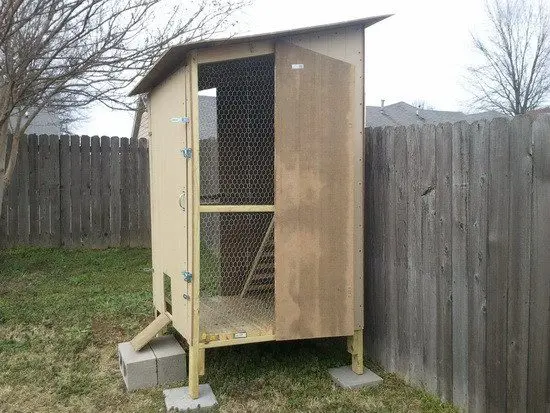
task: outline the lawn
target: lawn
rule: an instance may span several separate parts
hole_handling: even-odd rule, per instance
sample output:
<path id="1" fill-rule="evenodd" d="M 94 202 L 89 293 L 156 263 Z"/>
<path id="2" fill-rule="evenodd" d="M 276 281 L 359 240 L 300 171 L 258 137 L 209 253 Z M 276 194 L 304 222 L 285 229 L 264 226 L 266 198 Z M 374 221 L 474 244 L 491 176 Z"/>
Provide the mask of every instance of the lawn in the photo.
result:
<path id="1" fill-rule="evenodd" d="M 148 323 L 152 315 L 150 281 L 150 251 L 141 249 L 113 249 L 101 251 L 75 251 L 55 249 L 17 249 L 0 252 L 0 412 L 158 412 L 164 410 L 162 388 L 126 393 L 119 373 L 116 357 L 116 343 L 128 340 Z M 343 341 L 333 340 L 262 344 L 207 350 L 207 374 L 202 380 L 211 384 L 220 404 L 219 410 L 223 412 L 337 411 L 344 412 L 454 412 L 454 408 L 405 383 L 394 375 L 386 374 L 374 365 L 368 365 L 386 380 L 379 388 L 356 391 L 342 390 L 333 386 L 327 373 L 328 368 L 350 363 Z"/>

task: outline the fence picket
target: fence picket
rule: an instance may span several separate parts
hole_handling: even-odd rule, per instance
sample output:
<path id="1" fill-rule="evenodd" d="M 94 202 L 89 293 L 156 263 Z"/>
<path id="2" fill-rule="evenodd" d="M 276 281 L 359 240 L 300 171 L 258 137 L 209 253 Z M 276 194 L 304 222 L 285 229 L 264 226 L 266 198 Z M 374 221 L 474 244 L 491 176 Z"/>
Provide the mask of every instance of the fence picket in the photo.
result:
<path id="1" fill-rule="evenodd" d="M 527 117 L 517 117 L 512 123 L 510 141 L 510 226 L 508 256 L 509 260 L 507 316 L 508 323 L 507 350 L 508 373 L 507 382 L 507 405 L 508 411 L 527 411 L 528 336 L 529 330 L 529 291 L 531 271 L 531 243 L 532 229 L 531 225 L 533 164 L 531 143 L 532 131 L 531 120 Z"/>
<path id="2" fill-rule="evenodd" d="M 29 239 L 31 243 L 36 244 L 39 236 L 39 198 L 37 181 L 38 177 L 38 136 L 32 134 L 28 136 L 28 147 L 29 177 Z"/>
<path id="3" fill-rule="evenodd" d="M 23 136 L 20 142 L 18 162 L 19 185 L 18 192 L 18 228 L 17 245 L 26 245 L 29 241 L 29 159 L 28 136 Z"/>
<path id="4" fill-rule="evenodd" d="M 437 363 L 438 393 L 444 400 L 451 401 L 453 392 L 452 373 L 453 366 L 452 347 L 452 263 L 451 259 L 452 249 L 452 125 L 448 124 L 438 125 L 436 129 L 435 155 L 436 159 L 436 182 L 435 187 L 436 201 L 436 235 L 438 275 L 437 280 Z"/>
<path id="5" fill-rule="evenodd" d="M 70 189 L 71 178 L 70 175 L 71 171 L 70 166 L 70 137 L 66 135 L 62 135 L 60 138 L 60 231 L 61 245 L 69 247 L 72 246 L 71 230 Z"/>
<path id="6" fill-rule="evenodd" d="M 121 237 L 120 245 L 125 247 L 130 245 L 129 220 L 129 189 L 128 185 L 129 165 L 129 142 L 128 138 L 122 138 L 120 144 L 121 174 L 121 203 L 120 234 L 120 239 Z"/>
<path id="7" fill-rule="evenodd" d="M 121 174 L 120 141 L 118 137 L 114 137 L 110 141 L 111 145 L 110 176 L 110 207 L 111 211 L 110 216 L 111 221 L 110 240 L 110 246 L 119 246 L 121 242 Z"/>
<path id="8" fill-rule="evenodd" d="M 102 136 L 100 140 L 101 165 L 99 174 L 100 178 L 101 222 L 101 226 L 100 247 L 104 248 L 109 246 L 110 238 L 111 225 L 110 218 L 110 157 L 111 151 L 110 142 L 110 138 L 106 136 Z"/>
<path id="9" fill-rule="evenodd" d="M 102 228 L 101 219 L 101 206 L 102 206 L 100 189 L 101 179 L 101 163 L 100 140 L 99 136 L 93 136 L 91 139 L 91 205 L 91 222 L 92 228 L 90 232 L 90 240 L 89 245 L 93 248 L 100 248 L 102 244 L 101 241 Z"/>
<path id="10" fill-rule="evenodd" d="M 128 170 L 125 185 L 127 185 L 128 191 L 128 213 L 129 246 L 134 247 L 139 245 L 139 210 L 138 181 L 138 140 L 136 139 L 129 139 Z"/>
<path id="11" fill-rule="evenodd" d="M 138 164 L 139 172 L 138 176 L 139 204 L 139 210 L 138 214 L 139 224 L 139 245 L 147 245 L 147 241 L 150 239 L 150 217 L 149 194 L 149 179 L 148 156 L 148 152 L 147 139 L 141 138 L 138 142 Z"/>
<path id="12" fill-rule="evenodd" d="M 90 237 L 92 225 L 91 216 L 91 144 L 90 137 L 86 135 L 83 135 L 80 140 L 81 150 L 80 149 L 81 159 L 80 182 L 81 186 L 80 195 L 81 234 L 82 246 L 87 247 L 91 247 L 90 241 Z"/>
<path id="13" fill-rule="evenodd" d="M 533 141 L 533 203 L 531 248 L 532 252 L 531 259 L 532 267 L 531 271 L 529 325 L 529 345 L 527 411 L 534 412 L 548 412 L 550 408 L 550 349 L 548 344 L 550 340 L 550 278 L 547 273 L 550 266 L 550 221 L 547 216 L 550 209 L 550 116 L 546 115 L 534 120 L 532 133 Z"/>
<path id="14" fill-rule="evenodd" d="M 50 241 L 49 246 L 61 246 L 61 233 L 60 210 L 60 140 L 58 135 L 50 135 L 49 139 L 50 155 L 48 169 L 50 216 Z"/>
<path id="15" fill-rule="evenodd" d="M 13 174 L 12 179 L 8 187 L 6 196 L 8 200 L 7 217 L 7 228 L 8 240 L 7 245 L 11 247 L 17 245 L 17 223 L 18 225 L 17 216 L 18 192 L 19 178 L 18 169 L 17 165 Z"/>
<path id="16" fill-rule="evenodd" d="M 39 151 L 37 181 L 37 190 L 39 202 L 39 224 L 40 238 L 39 245 L 44 246 L 48 246 L 50 243 L 50 207 L 49 184 L 48 180 L 49 176 L 48 170 L 50 157 L 50 144 L 48 135 L 40 135 L 38 138 Z"/>
<path id="17" fill-rule="evenodd" d="M 81 212 L 81 157 L 80 136 L 72 135 L 70 139 L 70 169 L 71 185 L 70 189 L 71 217 L 71 243 L 73 247 L 81 246 L 81 224 L 80 220 Z"/>

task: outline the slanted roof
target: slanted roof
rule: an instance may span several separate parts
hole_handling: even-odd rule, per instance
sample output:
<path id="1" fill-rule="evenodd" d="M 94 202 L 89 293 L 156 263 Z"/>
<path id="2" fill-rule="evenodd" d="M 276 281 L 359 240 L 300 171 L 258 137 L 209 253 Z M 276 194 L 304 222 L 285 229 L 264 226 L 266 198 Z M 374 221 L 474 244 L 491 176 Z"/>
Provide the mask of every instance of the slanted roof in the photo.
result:
<path id="1" fill-rule="evenodd" d="M 282 31 L 267 33 L 219 39 L 214 39 L 188 43 L 183 44 L 172 47 L 163 54 L 130 93 L 130 96 L 147 92 L 159 84 L 162 80 L 176 69 L 181 66 L 188 51 L 204 48 L 241 43 L 270 40 L 282 37 L 347 27 L 358 26 L 366 28 L 392 15 L 382 15 L 322 25 L 313 26 Z"/>

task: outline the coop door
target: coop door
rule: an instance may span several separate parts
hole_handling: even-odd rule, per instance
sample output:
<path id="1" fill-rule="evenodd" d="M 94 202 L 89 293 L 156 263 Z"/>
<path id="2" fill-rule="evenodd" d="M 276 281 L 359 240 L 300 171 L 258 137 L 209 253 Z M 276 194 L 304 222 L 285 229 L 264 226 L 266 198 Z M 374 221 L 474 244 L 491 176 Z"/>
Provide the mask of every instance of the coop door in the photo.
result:
<path id="1" fill-rule="evenodd" d="M 315 52 L 285 43 L 276 44 L 275 62 L 275 308 L 275 333 L 278 340 L 352 335 L 353 331 L 353 161 L 353 123 L 354 105 L 360 103 L 354 101 L 354 69 L 352 65 Z"/>
<path id="2" fill-rule="evenodd" d="M 154 275 L 153 280 L 153 291 L 155 307 L 161 313 L 165 307 L 172 315 L 173 325 L 186 339 L 191 340 L 191 303 L 188 298 L 192 296 L 192 284 L 186 281 L 182 273 L 190 270 L 188 259 L 188 247 L 189 213 L 187 188 L 188 172 L 188 163 L 181 150 L 187 146 L 190 133 L 188 125 L 175 120 L 187 112 L 185 97 L 188 72 L 186 68 L 176 72 L 152 92 L 150 99 L 151 104 L 150 117 L 152 136 L 150 142 L 150 152 L 152 215 L 152 248 Z"/>

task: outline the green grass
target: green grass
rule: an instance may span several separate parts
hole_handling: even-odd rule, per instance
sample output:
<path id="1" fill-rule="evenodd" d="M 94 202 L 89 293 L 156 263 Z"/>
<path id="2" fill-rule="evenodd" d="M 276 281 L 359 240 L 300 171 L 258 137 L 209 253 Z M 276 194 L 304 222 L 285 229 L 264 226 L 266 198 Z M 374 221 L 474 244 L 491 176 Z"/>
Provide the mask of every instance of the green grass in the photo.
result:
<path id="1" fill-rule="evenodd" d="M 150 250 L 114 249 L 103 251 L 76 251 L 53 249 L 18 249 L 0 252 L 0 412 L 163 412 L 162 388 L 158 388 L 130 393 L 125 392 L 116 359 L 116 343 L 128 340 L 149 322 L 151 312 Z M 335 388 L 328 377 L 327 368 L 350 363 L 342 340 L 324 340 L 240 346 L 207 350 L 207 374 L 202 380 L 211 384 L 218 398 L 221 412 L 255 411 L 260 412 L 330 412 L 453 412 L 453 408 L 420 390 L 407 385 L 395 375 L 386 374 L 374 365 L 368 365 L 385 378 L 384 384 L 378 388 L 350 391 Z"/>
<path id="2" fill-rule="evenodd" d="M 210 248 L 206 244 L 201 242 L 200 253 L 201 283 L 201 295 L 210 296 L 219 295 L 221 275 L 220 272 L 220 257 Z"/>

